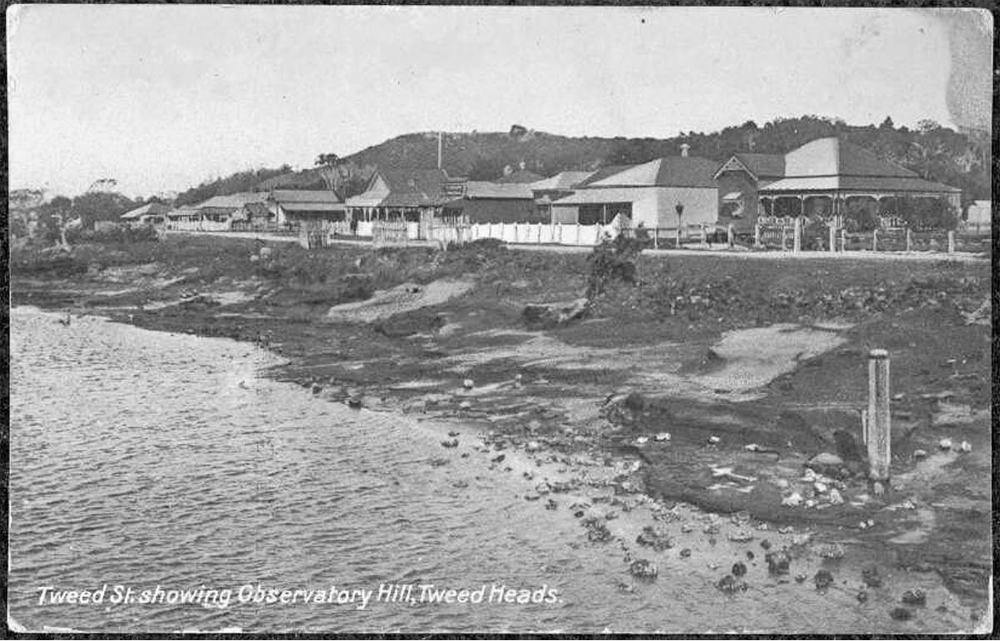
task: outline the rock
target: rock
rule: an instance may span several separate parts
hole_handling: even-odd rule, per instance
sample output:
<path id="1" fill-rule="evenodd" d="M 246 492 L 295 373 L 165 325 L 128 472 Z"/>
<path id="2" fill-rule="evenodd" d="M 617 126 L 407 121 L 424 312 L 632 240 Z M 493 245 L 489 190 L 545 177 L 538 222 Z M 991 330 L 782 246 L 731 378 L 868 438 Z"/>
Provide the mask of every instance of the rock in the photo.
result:
<path id="1" fill-rule="evenodd" d="M 866 586 L 873 588 L 877 588 L 882 586 L 882 578 L 879 573 L 876 565 L 869 565 L 862 569 L 862 579 Z"/>
<path id="2" fill-rule="evenodd" d="M 812 533 L 807 532 L 805 533 L 793 535 L 792 542 L 793 546 L 802 546 L 806 545 L 811 541 L 813 536 Z"/>
<path id="3" fill-rule="evenodd" d="M 473 388 L 475 384 L 473 379 L 469 378 L 467 378 L 463 380 L 463 387 L 468 390 Z"/>
<path id="4" fill-rule="evenodd" d="M 534 303 L 526 305 L 522 312 L 522 317 L 527 325 L 536 327 L 549 328 L 566 324 L 572 321 L 585 317 L 589 309 L 589 301 L 585 298 L 580 298 L 572 301 L 556 303 Z"/>
<path id="5" fill-rule="evenodd" d="M 795 577 L 795 581 L 798 583 L 803 583 L 807 578 L 808 577 L 804 574 L 797 574 Z"/>
<path id="6" fill-rule="evenodd" d="M 531 452 L 536 452 L 541 449 L 540 444 L 536 441 L 529 441 L 526 446 L 526 451 Z"/>
<path id="7" fill-rule="evenodd" d="M 453 439 L 449 440 L 441 441 L 441 445 L 446 448 L 453 448 L 457 447 L 459 443 L 458 439 Z"/>
<path id="8" fill-rule="evenodd" d="M 668 432 L 662 432 L 655 435 L 655 440 L 659 442 L 670 441 L 671 439 L 671 434 Z"/>
<path id="9" fill-rule="evenodd" d="M 636 539 L 636 543 L 644 546 L 651 547 L 656 551 L 662 551 L 673 547 L 674 542 L 667 531 L 659 526 L 645 526 Z"/>
<path id="10" fill-rule="evenodd" d="M 773 484 L 778 488 L 782 490 L 788 489 L 790 486 L 789 480 L 782 478 L 778 478 L 780 479 L 775 480 Z"/>
<path id="11" fill-rule="evenodd" d="M 926 595 L 923 590 L 917 589 L 905 591 L 901 598 L 902 603 L 909 605 L 918 606 L 922 607 L 926 605 Z"/>
<path id="12" fill-rule="evenodd" d="M 797 492 L 793 492 L 792 494 L 782 499 L 782 505 L 790 507 L 796 507 L 800 506 L 803 502 L 803 497 Z"/>
<path id="13" fill-rule="evenodd" d="M 751 452 L 755 452 L 759 450 L 760 446 L 755 443 L 751 443 L 744 446 L 744 449 Z"/>
<path id="14" fill-rule="evenodd" d="M 840 559 L 844 557 L 845 551 L 841 545 L 837 543 L 831 543 L 829 544 L 825 544 L 819 547 L 818 552 L 821 557 L 828 559 Z"/>
<path id="15" fill-rule="evenodd" d="M 735 542 L 748 542 L 754 539 L 754 535 L 750 532 L 743 530 L 741 530 L 734 533 L 730 533 L 728 536 L 728 540 Z"/>
<path id="16" fill-rule="evenodd" d="M 312 393 L 315 394 L 319 394 L 323 389 L 322 385 L 321 385 L 317 383 L 313 383 L 311 389 Z"/>
<path id="17" fill-rule="evenodd" d="M 844 500 L 841 494 L 836 488 L 830 490 L 828 497 L 831 504 L 834 505 L 839 505 L 844 503 Z"/>
<path id="18" fill-rule="evenodd" d="M 587 531 L 587 537 L 589 541 L 596 542 L 606 542 L 612 539 L 612 535 L 610 531 L 602 520 L 596 517 L 591 517 L 584 520 L 582 524 Z"/>
<path id="19" fill-rule="evenodd" d="M 824 590 L 832 584 L 834 580 L 832 575 L 829 571 L 820 569 L 814 576 L 814 582 L 817 590 Z"/>
<path id="20" fill-rule="evenodd" d="M 959 446 L 959 450 L 964 453 L 968 453 L 972 451 L 971 444 L 967 441 L 962 441 Z"/>
<path id="21" fill-rule="evenodd" d="M 890 617 L 895 620 L 900 620 L 902 621 L 912 619 L 913 613 L 908 609 L 900 607 L 895 607 L 890 612 Z"/>
<path id="22" fill-rule="evenodd" d="M 681 558 L 686 558 L 690 557 L 692 552 L 689 548 L 684 548 L 679 553 Z"/>
<path id="23" fill-rule="evenodd" d="M 755 554 L 750 550 L 746 551 L 746 556 L 749 561 L 753 561 L 755 557 Z"/>
<path id="24" fill-rule="evenodd" d="M 867 591 L 861 590 L 856 594 L 856 598 L 859 603 L 863 603 L 867 602 L 868 598 Z"/>
<path id="25" fill-rule="evenodd" d="M 767 551 L 771 549 L 771 544 L 768 539 L 763 539 L 760 543 L 761 548 Z"/>
<path id="26" fill-rule="evenodd" d="M 945 450 L 950 450 L 953 446 L 951 439 L 945 438 L 939 441 L 939 445 L 940 449 Z"/>
<path id="27" fill-rule="evenodd" d="M 732 575 L 727 575 L 716 583 L 716 588 L 725 593 L 730 594 L 740 591 L 744 592 L 749 588 L 745 581 L 737 579 Z"/>
<path id="28" fill-rule="evenodd" d="M 768 570 L 770 574 L 779 575 L 789 574 L 790 564 L 792 559 L 789 553 L 785 549 L 775 552 L 770 552 L 765 555 L 765 560 L 768 565 Z"/>
<path id="29" fill-rule="evenodd" d="M 629 565 L 629 570 L 633 577 L 648 579 L 655 579 L 658 574 L 658 570 L 655 564 L 645 559 L 636 559 Z"/>
<path id="30" fill-rule="evenodd" d="M 640 446 L 647 444 L 650 438 L 643 436 L 636 438 L 635 445 Z"/>
<path id="31" fill-rule="evenodd" d="M 347 399 L 346 403 L 350 408 L 355 409 L 360 409 L 362 406 L 362 398 L 355 396 L 353 396 Z"/>
<path id="32" fill-rule="evenodd" d="M 823 452 L 812 457 L 805 465 L 809 469 L 815 472 L 823 475 L 836 477 L 841 475 L 844 467 L 844 461 L 840 456 L 827 452 Z"/>
<path id="33" fill-rule="evenodd" d="M 913 457 L 916 459 L 921 459 L 926 458 L 928 454 L 925 450 L 921 449 L 916 449 L 913 453 Z"/>
<path id="34" fill-rule="evenodd" d="M 558 502 L 551 498 L 546 501 L 545 508 L 548 510 L 556 510 L 558 507 Z"/>
<path id="35" fill-rule="evenodd" d="M 816 481 L 813 485 L 815 492 L 819 494 L 825 494 L 829 489 L 826 484 L 819 481 Z"/>
<path id="36" fill-rule="evenodd" d="M 731 574 L 736 577 L 741 577 L 747 574 L 747 570 L 746 565 L 742 562 L 736 562 L 732 567 Z"/>
<path id="37" fill-rule="evenodd" d="M 718 437 L 713 435 L 709 437 L 709 443 L 714 445 L 719 443 L 721 439 Z"/>

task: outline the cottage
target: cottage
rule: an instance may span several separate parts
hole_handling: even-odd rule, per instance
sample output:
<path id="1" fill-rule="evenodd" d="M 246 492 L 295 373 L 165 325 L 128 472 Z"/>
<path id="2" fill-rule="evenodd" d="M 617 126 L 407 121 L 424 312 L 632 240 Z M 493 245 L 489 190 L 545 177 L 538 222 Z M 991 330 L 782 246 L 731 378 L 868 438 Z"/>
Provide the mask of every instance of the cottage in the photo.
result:
<path id="1" fill-rule="evenodd" d="M 305 223 L 338 222 L 345 221 L 346 213 L 346 208 L 342 198 L 333 190 L 280 190 L 276 189 L 269 194 L 267 202 L 270 208 L 275 214 L 277 220 L 285 224 L 294 225 Z"/>
<path id="2" fill-rule="evenodd" d="M 152 202 L 127 212 L 120 217 L 122 221 L 132 227 L 140 227 L 146 225 L 161 225 L 165 223 L 167 214 L 170 210 L 169 206 L 156 202 Z"/>
<path id="3" fill-rule="evenodd" d="M 784 155 L 736 154 L 720 167 L 716 174 L 723 211 L 736 222 L 743 221 L 742 226 L 752 226 L 758 216 L 838 216 L 851 209 L 867 209 L 872 213 L 880 213 L 891 200 L 907 197 L 944 199 L 957 210 L 960 204 L 961 189 L 923 179 L 911 171 L 879 158 L 871 152 L 836 137 L 815 140 Z"/>
<path id="4" fill-rule="evenodd" d="M 518 183 L 498 183 L 478 181 L 470 181 L 465 184 L 464 195 L 443 205 L 443 217 L 463 217 L 470 223 L 524 223 L 547 222 L 549 218 L 540 216 L 535 207 L 534 195 L 529 185 Z"/>
<path id="5" fill-rule="evenodd" d="M 167 214 L 168 228 L 182 230 L 218 231 L 230 229 L 237 216 L 237 212 L 241 210 L 249 203 L 265 203 L 269 194 L 261 192 L 244 192 L 235 194 L 213 197 L 197 205 L 185 206 L 175 209 Z"/>
<path id="6" fill-rule="evenodd" d="M 350 220 L 362 221 L 400 219 L 415 222 L 428 216 L 441 215 L 444 204 L 454 200 L 463 194 L 463 180 L 450 178 L 443 169 L 415 169 L 405 170 L 377 169 L 372 175 L 364 192 L 346 200 L 345 207 Z"/>
<path id="7" fill-rule="evenodd" d="M 606 168 L 605 175 L 595 175 L 584 180 L 573 194 L 552 202 L 552 223 L 578 223 L 583 225 L 610 224 L 620 217 L 634 227 L 640 225 L 648 229 L 677 227 L 681 225 L 704 223 L 715 224 L 718 214 L 717 186 L 713 177 L 718 163 L 704 158 L 688 156 L 685 147 L 682 156 L 661 158 L 639 165 L 622 168 Z"/>

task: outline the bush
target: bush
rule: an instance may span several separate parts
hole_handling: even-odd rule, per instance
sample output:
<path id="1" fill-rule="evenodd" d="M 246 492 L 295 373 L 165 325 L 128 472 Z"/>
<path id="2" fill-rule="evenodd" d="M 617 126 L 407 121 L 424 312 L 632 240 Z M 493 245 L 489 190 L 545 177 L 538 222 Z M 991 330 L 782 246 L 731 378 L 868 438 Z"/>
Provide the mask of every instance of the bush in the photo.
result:
<path id="1" fill-rule="evenodd" d="M 100 230 L 84 229 L 71 229 L 66 232 L 67 241 L 71 244 L 96 242 L 101 243 L 130 243 L 157 242 L 159 237 L 155 228 L 151 226 L 145 225 L 136 228 L 121 226 Z"/>
<path id="2" fill-rule="evenodd" d="M 648 242 L 648 238 L 630 237 L 620 233 L 614 240 L 605 239 L 596 247 L 588 258 L 589 270 L 586 298 L 592 303 L 604 292 L 611 281 L 618 281 L 633 285 L 638 282 L 638 271 L 637 262 L 643 248 Z"/>

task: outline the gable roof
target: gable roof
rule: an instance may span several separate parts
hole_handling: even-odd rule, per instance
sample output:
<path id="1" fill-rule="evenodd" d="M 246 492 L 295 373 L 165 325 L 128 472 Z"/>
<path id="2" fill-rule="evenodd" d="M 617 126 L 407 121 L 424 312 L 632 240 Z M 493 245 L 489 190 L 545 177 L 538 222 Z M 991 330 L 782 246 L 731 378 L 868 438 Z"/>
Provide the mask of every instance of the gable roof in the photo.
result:
<path id="1" fill-rule="evenodd" d="M 651 186 L 716 188 L 714 176 L 719 163 L 705 158 L 690 156 L 674 156 L 660 158 L 631 168 L 603 179 L 591 182 L 589 187 L 630 187 Z"/>
<path id="2" fill-rule="evenodd" d="M 759 153 L 739 152 L 734 154 L 746 168 L 759 178 L 777 178 L 785 176 L 785 154 L 767 154 Z"/>
<path id="3" fill-rule="evenodd" d="M 289 203 L 341 203 L 342 199 L 335 191 L 329 190 L 282 190 L 276 189 L 271 192 L 271 199 L 280 204 Z"/>
<path id="4" fill-rule="evenodd" d="M 446 194 L 445 186 L 452 182 L 445 171 L 441 169 L 413 169 L 379 168 L 373 174 L 364 193 L 355 196 L 347 200 L 348 206 L 368 206 L 407 207 L 436 206 L 454 199 L 454 194 Z"/>
<path id="5" fill-rule="evenodd" d="M 530 184 L 531 189 L 536 191 L 557 190 L 569 190 L 576 187 L 583 181 L 595 173 L 592 171 L 563 171 L 551 177 L 540 180 Z"/>
<path id="6" fill-rule="evenodd" d="M 210 208 L 217 209 L 236 209 L 250 202 L 264 202 L 268 197 L 268 193 L 264 192 L 243 192 L 234 194 L 218 196 L 213 197 L 201 203 L 194 205 L 193 208 L 198 209 Z"/>
<path id="7" fill-rule="evenodd" d="M 525 183 L 502 183 L 482 181 L 467 181 L 464 198 L 471 199 L 533 199 L 533 192 L 531 186 Z"/>
<path id="8" fill-rule="evenodd" d="M 595 182 L 603 180 L 615 175 L 623 172 L 634 167 L 636 165 L 613 165 L 611 166 L 601 167 L 579 182 L 576 187 L 581 188 L 586 187 Z"/>
<path id="9" fill-rule="evenodd" d="M 129 211 L 121 215 L 120 218 L 125 219 L 136 219 L 146 215 L 161 215 L 170 210 L 170 207 L 157 202 L 152 202 Z"/>

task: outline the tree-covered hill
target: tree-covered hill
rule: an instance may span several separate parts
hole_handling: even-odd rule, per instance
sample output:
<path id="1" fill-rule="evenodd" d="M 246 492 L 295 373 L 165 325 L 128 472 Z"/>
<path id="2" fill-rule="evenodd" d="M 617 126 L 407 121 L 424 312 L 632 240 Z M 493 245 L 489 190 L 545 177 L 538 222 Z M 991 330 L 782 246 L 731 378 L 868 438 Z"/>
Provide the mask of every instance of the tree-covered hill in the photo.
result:
<path id="1" fill-rule="evenodd" d="M 479 180 L 499 179 L 506 167 L 521 167 L 545 176 L 572 169 L 592 169 L 606 165 L 638 163 L 679 153 L 681 143 L 689 143 L 691 154 L 722 162 L 733 152 L 785 153 L 816 138 L 838 135 L 887 159 L 910 169 L 926 178 L 962 188 L 966 200 L 990 198 L 989 165 L 990 141 L 989 134 L 958 132 L 925 120 L 915 129 L 896 127 L 889 118 L 879 125 L 854 126 L 835 119 L 807 116 L 773 120 L 760 126 L 751 121 L 712 133 L 684 132 L 670 139 L 571 137 L 532 131 L 516 125 L 508 132 L 443 133 L 443 165 L 449 174 Z M 336 160 L 340 175 L 337 185 L 346 197 L 359 192 L 375 166 L 406 168 L 431 168 L 437 165 L 438 137 L 435 132 L 405 134 Z M 274 187 L 315 188 L 325 183 L 322 167 L 293 172 L 287 167 L 246 172 L 207 182 L 178 195 L 177 204 L 198 202 L 214 195 Z M 332 154 L 321 154 L 327 162 Z"/>

